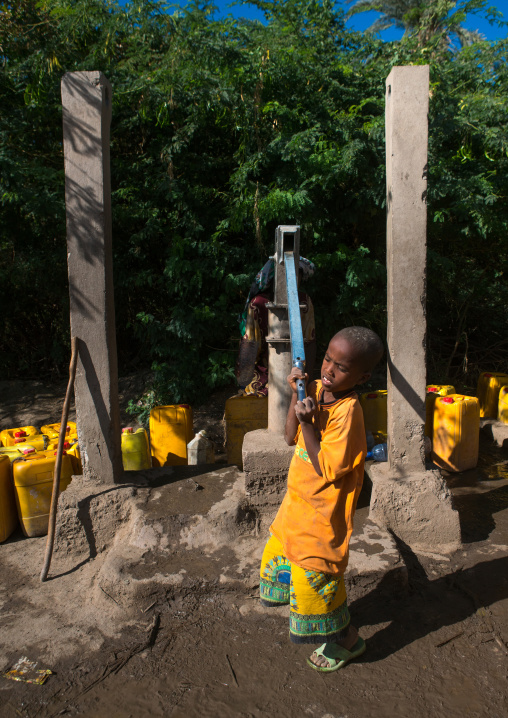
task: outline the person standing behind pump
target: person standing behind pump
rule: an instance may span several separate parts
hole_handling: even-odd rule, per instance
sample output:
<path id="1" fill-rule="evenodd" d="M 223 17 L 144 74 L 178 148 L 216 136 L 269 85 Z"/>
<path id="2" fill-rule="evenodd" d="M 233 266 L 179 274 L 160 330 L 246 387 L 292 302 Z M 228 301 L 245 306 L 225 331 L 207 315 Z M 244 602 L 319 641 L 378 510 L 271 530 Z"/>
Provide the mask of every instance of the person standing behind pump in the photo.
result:
<path id="1" fill-rule="evenodd" d="M 268 345 L 266 339 L 268 332 L 268 303 L 273 302 L 274 294 L 274 261 L 270 258 L 258 273 L 251 287 L 240 322 L 242 336 L 235 371 L 240 393 L 246 395 L 267 396 L 269 380 L 268 371 Z M 310 296 L 303 292 L 299 292 L 300 309 L 306 359 L 306 372 L 312 377 L 315 360 L 316 348 L 314 310 Z M 300 256 L 298 277 L 299 285 L 314 274 L 316 266 L 309 260 Z"/>

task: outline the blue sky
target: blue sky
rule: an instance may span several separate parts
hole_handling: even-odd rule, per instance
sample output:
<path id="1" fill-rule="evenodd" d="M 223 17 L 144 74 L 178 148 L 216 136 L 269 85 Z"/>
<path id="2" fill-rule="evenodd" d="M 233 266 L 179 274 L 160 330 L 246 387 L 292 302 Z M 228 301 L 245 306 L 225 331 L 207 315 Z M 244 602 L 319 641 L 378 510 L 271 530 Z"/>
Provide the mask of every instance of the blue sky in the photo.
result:
<path id="1" fill-rule="evenodd" d="M 219 16 L 230 13 L 237 17 L 245 17 L 262 21 L 265 15 L 247 2 L 238 2 L 234 7 L 230 7 L 232 0 L 214 0 L 214 4 L 219 8 Z M 485 19 L 471 15 L 464 24 L 468 30 L 478 30 L 489 40 L 505 39 L 508 35 L 508 28 L 500 28 L 490 25 Z M 372 24 L 380 14 L 373 12 L 371 13 L 362 13 L 348 20 L 346 26 L 359 31 L 363 31 Z M 496 7 L 504 16 L 505 21 L 508 21 L 508 0 L 491 0 L 487 5 Z M 399 40 L 403 32 L 395 30 L 387 30 L 381 34 L 382 40 Z M 186 0 L 167 0 L 176 4 L 185 5 Z M 125 5 L 128 0 L 120 0 L 120 4 Z M 346 10 L 350 7 L 343 3 Z"/>

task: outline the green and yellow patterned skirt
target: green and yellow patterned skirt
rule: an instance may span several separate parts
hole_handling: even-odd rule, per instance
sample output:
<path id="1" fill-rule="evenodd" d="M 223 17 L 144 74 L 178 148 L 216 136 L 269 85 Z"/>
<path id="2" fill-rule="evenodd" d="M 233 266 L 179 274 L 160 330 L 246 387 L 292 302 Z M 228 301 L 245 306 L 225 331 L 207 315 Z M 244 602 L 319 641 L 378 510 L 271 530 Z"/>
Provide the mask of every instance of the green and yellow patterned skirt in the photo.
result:
<path id="1" fill-rule="evenodd" d="M 290 604 L 290 638 L 295 643 L 319 643 L 338 642 L 347 635 L 350 619 L 343 576 L 336 576 L 316 571 L 308 570 L 291 563 L 284 555 L 282 545 L 278 539 L 272 535 L 265 546 L 261 564 L 260 577 L 260 597 L 262 605 L 270 607 Z"/>

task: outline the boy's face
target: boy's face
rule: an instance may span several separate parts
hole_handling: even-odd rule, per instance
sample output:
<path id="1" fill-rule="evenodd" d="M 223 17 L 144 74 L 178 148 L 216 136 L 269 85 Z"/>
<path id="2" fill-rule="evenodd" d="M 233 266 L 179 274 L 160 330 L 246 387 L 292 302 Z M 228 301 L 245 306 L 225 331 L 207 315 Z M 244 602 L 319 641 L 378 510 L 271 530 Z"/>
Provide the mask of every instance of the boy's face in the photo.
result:
<path id="1" fill-rule="evenodd" d="M 324 358 L 321 370 L 321 378 L 323 387 L 325 391 L 333 394 L 350 390 L 356 385 L 364 383 L 370 376 L 370 372 L 365 371 L 357 353 L 347 339 L 338 335 L 331 340 Z"/>

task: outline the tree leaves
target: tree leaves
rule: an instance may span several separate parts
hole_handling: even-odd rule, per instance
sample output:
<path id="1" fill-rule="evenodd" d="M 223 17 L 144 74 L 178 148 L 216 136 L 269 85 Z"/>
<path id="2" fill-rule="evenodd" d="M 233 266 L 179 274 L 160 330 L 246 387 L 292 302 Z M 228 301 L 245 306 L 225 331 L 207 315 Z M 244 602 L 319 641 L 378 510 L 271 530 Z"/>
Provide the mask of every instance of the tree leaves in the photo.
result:
<path id="1" fill-rule="evenodd" d="M 139 409 L 146 413 L 151 402 L 191 401 L 231 378 L 238 337 L 237 318 L 255 274 L 273 251 L 275 226 L 287 223 L 301 224 L 301 252 L 316 263 L 317 272 L 308 288 L 315 304 L 318 342 L 325 347 L 330 335 L 345 324 L 366 324 L 383 334 L 385 319 L 385 190 L 384 103 L 385 79 L 393 65 L 431 63 L 429 170 L 429 326 L 432 380 L 448 368 L 462 378 L 480 365 L 463 357 L 506 332 L 507 171 L 506 43 L 477 43 L 452 53 L 435 36 L 422 44 L 421 36 L 413 34 L 396 44 L 345 30 L 343 13 L 326 0 L 255 0 L 267 17 L 266 25 L 229 18 L 216 20 L 210 3 L 195 3 L 175 12 L 156 0 L 139 0 L 124 7 L 111 0 L 19 0 L 0 15 L 0 105 L 0 299 L 2 303 L 0 367 L 4 376 L 47 373 L 65 368 L 68 343 L 68 321 L 60 82 L 63 72 L 94 68 L 102 70 L 114 85 L 111 148 L 115 290 L 120 371 L 153 363 L 154 383 Z M 458 349 L 454 349 L 457 321 L 460 325 Z"/>

